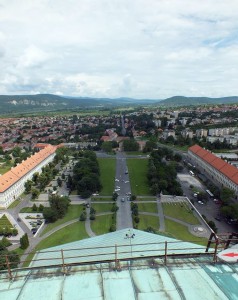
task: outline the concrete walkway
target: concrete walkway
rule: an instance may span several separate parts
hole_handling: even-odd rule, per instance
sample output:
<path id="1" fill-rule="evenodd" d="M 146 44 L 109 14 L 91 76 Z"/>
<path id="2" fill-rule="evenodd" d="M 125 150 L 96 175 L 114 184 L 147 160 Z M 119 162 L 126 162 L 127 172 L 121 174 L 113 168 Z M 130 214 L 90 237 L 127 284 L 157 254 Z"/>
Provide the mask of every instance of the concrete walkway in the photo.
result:
<path id="1" fill-rule="evenodd" d="M 97 235 L 92 231 L 90 221 L 90 208 L 88 208 L 86 209 L 87 217 L 85 223 L 85 229 L 87 233 L 89 236 L 89 237 L 93 237 Z"/>
<path id="2" fill-rule="evenodd" d="M 160 201 L 157 201 L 158 213 L 160 224 L 159 231 L 164 232 L 165 230 L 165 225 L 164 216 L 162 204 Z"/>

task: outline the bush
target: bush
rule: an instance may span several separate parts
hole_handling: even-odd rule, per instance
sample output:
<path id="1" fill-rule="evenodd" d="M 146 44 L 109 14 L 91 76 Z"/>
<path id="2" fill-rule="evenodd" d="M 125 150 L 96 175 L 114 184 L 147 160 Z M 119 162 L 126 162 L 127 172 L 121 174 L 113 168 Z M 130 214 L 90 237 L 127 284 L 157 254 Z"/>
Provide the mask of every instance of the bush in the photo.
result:
<path id="1" fill-rule="evenodd" d="M 95 214 L 90 214 L 90 220 L 95 220 L 96 218 Z"/>
<path id="2" fill-rule="evenodd" d="M 134 221 L 137 225 L 140 221 L 140 220 L 138 216 L 136 216 L 134 217 Z"/>
<path id="3" fill-rule="evenodd" d="M 81 213 L 79 220 L 82 221 L 86 221 L 87 215 L 86 217 L 86 212 L 85 211 Z"/>
<path id="4" fill-rule="evenodd" d="M 110 227 L 109 231 L 112 232 L 116 231 L 116 225 L 114 224 L 113 223 Z"/>
<path id="5" fill-rule="evenodd" d="M 38 210 L 40 211 L 38 212 L 43 212 L 44 208 L 45 207 L 41 204 L 40 203 Z"/>

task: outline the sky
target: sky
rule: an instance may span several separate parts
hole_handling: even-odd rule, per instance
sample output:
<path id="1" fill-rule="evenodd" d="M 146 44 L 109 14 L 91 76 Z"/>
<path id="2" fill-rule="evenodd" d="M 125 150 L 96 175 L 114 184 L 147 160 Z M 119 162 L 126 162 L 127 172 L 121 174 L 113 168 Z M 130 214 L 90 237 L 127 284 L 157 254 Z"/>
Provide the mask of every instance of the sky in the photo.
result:
<path id="1" fill-rule="evenodd" d="M 176 95 L 217 97 L 238 95 L 238 0 L 10 0 L 0 0 L 0 95 L 50 93 L 59 95 L 115 98 L 120 97 L 128 97 L 140 99 L 164 99 Z"/>

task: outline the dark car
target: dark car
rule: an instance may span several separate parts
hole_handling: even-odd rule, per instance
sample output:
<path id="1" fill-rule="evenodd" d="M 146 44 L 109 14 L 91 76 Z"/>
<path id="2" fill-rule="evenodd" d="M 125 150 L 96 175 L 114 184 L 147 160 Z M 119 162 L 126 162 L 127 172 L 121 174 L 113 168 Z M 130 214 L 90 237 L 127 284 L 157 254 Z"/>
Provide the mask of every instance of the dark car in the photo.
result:
<path id="1" fill-rule="evenodd" d="M 31 231 L 33 235 L 36 234 L 36 233 L 38 229 L 36 228 L 32 228 Z"/>
<path id="2" fill-rule="evenodd" d="M 216 218 L 215 216 L 215 220 L 220 221 L 222 220 L 221 217 L 217 216 Z"/>

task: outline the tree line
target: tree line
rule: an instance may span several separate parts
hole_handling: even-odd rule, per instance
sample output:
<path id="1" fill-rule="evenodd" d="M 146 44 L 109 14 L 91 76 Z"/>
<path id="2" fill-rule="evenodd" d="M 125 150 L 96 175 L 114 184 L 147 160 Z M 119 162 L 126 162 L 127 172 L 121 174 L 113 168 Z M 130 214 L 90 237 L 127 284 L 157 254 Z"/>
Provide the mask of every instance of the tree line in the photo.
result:
<path id="1" fill-rule="evenodd" d="M 176 179 L 177 172 L 181 167 L 178 162 L 181 160 L 181 156 L 177 154 L 173 155 L 172 151 L 166 148 L 159 148 L 158 150 L 152 151 L 150 156 L 147 176 L 152 193 L 155 195 L 162 192 L 164 194 L 177 195 L 179 196 L 184 194 L 179 183 Z"/>

